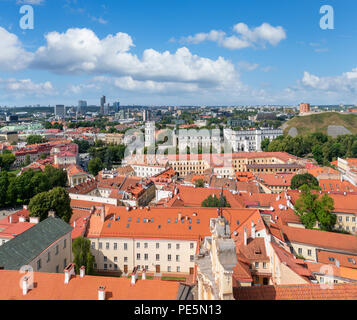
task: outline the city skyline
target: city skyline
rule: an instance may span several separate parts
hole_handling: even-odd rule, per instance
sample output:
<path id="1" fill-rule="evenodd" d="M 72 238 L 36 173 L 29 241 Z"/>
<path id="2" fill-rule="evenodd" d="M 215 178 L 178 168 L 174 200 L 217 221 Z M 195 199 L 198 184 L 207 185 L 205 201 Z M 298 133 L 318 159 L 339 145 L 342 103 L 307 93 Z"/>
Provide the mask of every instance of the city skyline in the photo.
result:
<path id="1" fill-rule="evenodd" d="M 86 100 L 89 105 L 98 105 L 100 96 L 105 95 L 110 102 L 119 99 L 123 105 L 263 105 L 267 104 L 296 105 L 303 101 L 309 101 L 313 104 L 357 104 L 354 93 L 357 87 L 356 64 L 353 57 L 356 47 L 352 40 L 356 31 L 353 13 L 357 11 L 357 4 L 350 1 L 332 1 L 328 3 L 334 10 L 334 30 L 320 29 L 320 8 L 327 3 L 302 1 L 285 5 L 281 0 L 268 5 L 263 2 L 226 1 L 222 3 L 208 1 L 179 1 L 147 3 L 140 1 L 128 3 L 121 1 L 106 1 L 99 3 L 90 3 L 82 1 L 18 0 L 2 0 L 0 4 L 0 32 L 2 39 L 0 59 L 0 105 L 14 106 L 60 104 L 75 105 L 78 100 Z M 34 11 L 34 30 L 22 30 L 18 22 L 22 16 L 19 11 L 23 4 L 30 4 Z"/>

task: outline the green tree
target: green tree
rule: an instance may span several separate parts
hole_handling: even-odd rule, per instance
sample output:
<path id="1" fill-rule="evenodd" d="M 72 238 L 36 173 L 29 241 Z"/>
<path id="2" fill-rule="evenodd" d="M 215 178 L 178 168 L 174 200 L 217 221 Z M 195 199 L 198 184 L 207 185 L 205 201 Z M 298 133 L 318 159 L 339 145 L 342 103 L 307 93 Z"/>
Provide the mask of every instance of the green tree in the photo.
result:
<path id="1" fill-rule="evenodd" d="M 6 171 L 10 170 L 11 165 L 15 162 L 16 158 L 15 155 L 8 151 L 4 151 L 2 155 L 0 155 L 0 165 L 2 170 L 6 170 Z"/>
<path id="2" fill-rule="evenodd" d="M 79 237 L 75 239 L 74 240 L 72 244 L 72 249 L 76 271 L 77 275 L 79 272 L 79 270 L 81 266 L 85 266 L 86 268 L 86 274 L 92 274 L 93 272 L 94 258 L 92 254 L 91 253 L 90 248 L 91 244 L 89 240 L 83 237 Z"/>
<path id="3" fill-rule="evenodd" d="M 268 150 L 269 145 L 270 143 L 270 139 L 266 138 L 261 142 L 261 149 L 265 152 L 269 151 Z"/>
<path id="4" fill-rule="evenodd" d="M 336 215 L 333 214 L 332 211 L 334 207 L 334 202 L 332 198 L 325 194 L 319 199 L 319 193 L 312 193 L 308 185 L 304 185 L 298 190 L 301 190 L 301 194 L 299 198 L 295 204 L 295 213 L 299 216 L 301 221 L 307 229 L 313 229 L 318 221 L 321 229 L 327 231 L 332 231 L 336 222 Z"/>
<path id="5" fill-rule="evenodd" d="M 28 136 L 26 140 L 28 146 L 29 145 L 42 143 L 47 141 L 46 139 L 39 135 L 32 135 Z"/>
<path id="6" fill-rule="evenodd" d="M 222 200 L 218 198 L 215 196 L 210 195 L 207 199 L 203 200 L 201 204 L 202 207 L 216 207 L 218 208 L 222 206 L 223 207 L 230 207 L 230 205 L 227 201 L 225 197 L 226 196 L 222 196 Z"/>
<path id="7" fill-rule="evenodd" d="M 27 166 L 31 163 L 30 159 L 30 155 L 28 153 L 25 158 L 25 161 L 24 165 Z"/>
<path id="8" fill-rule="evenodd" d="M 6 203 L 7 199 L 7 192 L 9 185 L 9 180 L 8 173 L 7 171 L 3 171 L 1 172 L 0 173 L 0 207 L 4 207 Z"/>
<path id="9" fill-rule="evenodd" d="M 97 176 L 98 172 L 102 170 L 103 168 L 103 164 L 100 158 L 94 158 L 90 160 L 88 164 L 88 169 L 91 174 L 95 176 Z"/>
<path id="10" fill-rule="evenodd" d="M 291 186 L 289 187 L 293 190 L 299 189 L 302 185 L 307 185 L 310 187 L 318 187 L 319 185 L 319 183 L 317 179 L 312 175 L 308 173 L 304 173 L 306 174 L 299 174 L 294 176 L 291 181 Z"/>
<path id="11" fill-rule="evenodd" d="M 49 185 L 49 189 L 51 189 L 55 187 L 66 187 L 68 179 L 67 180 L 67 175 L 65 170 L 55 168 L 51 165 L 46 165 L 44 172 L 44 175 L 48 177 Z"/>
<path id="12" fill-rule="evenodd" d="M 201 187 L 199 188 L 204 187 L 204 183 L 203 179 L 199 179 L 195 180 L 195 183 L 194 183 L 196 187 Z"/>
<path id="13" fill-rule="evenodd" d="M 39 217 L 41 221 L 47 218 L 49 210 L 54 210 L 56 213 L 56 215 L 66 222 L 69 222 L 72 214 L 72 209 L 70 206 L 70 199 L 69 195 L 65 189 L 60 187 L 57 187 L 48 192 L 43 192 L 36 195 L 30 200 L 29 206 L 30 216 L 34 216 Z"/>

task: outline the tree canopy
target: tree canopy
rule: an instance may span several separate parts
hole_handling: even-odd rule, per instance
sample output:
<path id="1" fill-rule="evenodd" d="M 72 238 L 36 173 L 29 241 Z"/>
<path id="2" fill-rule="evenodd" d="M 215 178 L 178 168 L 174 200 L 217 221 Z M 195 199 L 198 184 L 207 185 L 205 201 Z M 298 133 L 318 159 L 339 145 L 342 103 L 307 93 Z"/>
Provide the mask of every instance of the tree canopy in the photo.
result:
<path id="1" fill-rule="evenodd" d="M 49 210 L 54 210 L 56 213 L 56 215 L 66 222 L 69 222 L 72 214 L 72 209 L 70 206 L 70 199 L 69 195 L 65 189 L 61 187 L 57 187 L 48 192 L 42 192 L 33 197 L 30 201 L 29 206 L 30 216 L 39 217 L 41 221 L 47 218 Z"/>
<path id="2" fill-rule="evenodd" d="M 326 165 L 340 157 L 346 158 L 351 157 L 357 157 L 357 135 L 340 135 L 335 138 L 330 137 L 323 133 L 317 132 L 307 135 L 299 135 L 295 137 L 288 135 L 279 137 L 270 142 L 267 146 L 263 145 L 265 150 L 271 152 L 284 151 L 299 157 L 311 156 L 321 165 Z"/>
<path id="3" fill-rule="evenodd" d="M 307 229 L 312 229 L 318 224 L 321 230 L 328 231 L 333 231 L 336 223 L 336 215 L 332 213 L 334 206 L 334 200 L 326 194 L 320 197 L 319 198 L 320 193 L 313 193 L 308 185 L 302 185 L 299 190 L 301 190 L 301 194 L 299 198 L 295 204 L 295 213 L 299 216 L 301 221 Z"/>
<path id="4" fill-rule="evenodd" d="M 47 142 L 47 140 L 43 137 L 39 135 L 32 135 L 28 136 L 26 140 L 27 144 L 28 145 L 37 144 Z"/>
<path id="5" fill-rule="evenodd" d="M 306 174 L 298 174 L 293 177 L 291 181 L 291 186 L 289 187 L 293 190 L 299 189 L 302 185 L 307 185 L 310 187 L 318 187 L 319 185 L 319 183 L 317 179 L 312 175 L 308 173 L 304 173 Z"/>
<path id="6" fill-rule="evenodd" d="M 91 241 L 83 237 L 79 237 L 75 239 L 74 238 L 72 245 L 72 249 L 76 271 L 77 275 L 79 272 L 79 270 L 81 266 L 85 266 L 86 268 L 86 274 L 92 274 L 93 272 L 94 258 L 92 254 L 91 253 L 90 249 Z"/>
<path id="7" fill-rule="evenodd" d="M 88 164 L 88 169 L 90 173 L 94 176 L 98 176 L 97 175 L 103 168 L 103 164 L 100 158 L 97 157 L 90 160 Z"/>
<path id="8" fill-rule="evenodd" d="M 208 198 L 203 201 L 202 200 L 201 206 L 204 207 L 217 207 L 215 208 L 224 207 L 231 207 L 227 200 L 226 200 L 225 196 L 222 196 L 221 199 L 211 195 Z"/>

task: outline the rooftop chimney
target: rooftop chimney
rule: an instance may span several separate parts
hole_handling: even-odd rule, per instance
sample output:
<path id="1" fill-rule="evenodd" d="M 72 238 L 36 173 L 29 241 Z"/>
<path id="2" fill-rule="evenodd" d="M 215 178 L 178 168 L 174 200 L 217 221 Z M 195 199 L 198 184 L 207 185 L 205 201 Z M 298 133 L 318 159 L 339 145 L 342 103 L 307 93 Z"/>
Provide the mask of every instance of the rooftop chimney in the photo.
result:
<path id="1" fill-rule="evenodd" d="M 100 286 L 98 289 L 98 300 L 105 300 L 105 286 Z"/>
<path id="2" fill-rule="evenodd" d="M 32 223 L 36 224 L 39 223 L 39 217 L 30 217 L 30 218 L 29 222 Z"/>
<path id="3" fill-rule="evenodd" d="M 80 271 L 80 276 L 82 279 L 85 275 L 85 266 L 81 266 Z"/>
<path id="4" fill-rule="evenodd" d="M 29 287 L 28 284 L 28 277 L 24 277 L 22 283 L 23 296 L 24 294 L 25 296 L 28 292 Z"/>
<path id="5" fill-rule="evenodd" d="M 19 218 L 19 222 L 25 222 L 26 220 L 26 218 L 24 216 L 20 216 Z"/>
<path id="6" fill-rule="evenodd" d="M 64 283 L 67 284 L 69 283 L 71 276 L 75 274 L 75 264 L 72 263 L 68 265 L 64 270 L 65 278 Z"/>
<path id="7" fill-rule="evenodd" d="M 9 222 L 11 225 L 13 220 L 12 219 L 12 215 L 9 215 L 9 219 L 8 217 L 9 221 Z"/>
<path id="8" fill-rule="evenodd" d="M 244 230 L 244 245 L 247 245 L 247 231 L 245 227 Z"/>
<path id="9" fill-rule="evenodd" d="M 135 285 L 136 281 L 136 277 L 135 273 L 132 273 L 131 278 L 131 284 L 132 286 Z"/>
<path id="10" fill-rule="evenodd" d="M 23 205 L 23 209 L 26 210 L 28 209 L 28 206 L 27 205 Z"/>
<path id="11" fill-rule="evenodd" d="M 255 227 L 253 219 L 251 222 L 251 236 L 254 240 L 255 238 Z"/>
<path id="12" fill-rule="evenodd" d="M 48 217 L 56 218 L 55 217 L 55 211 L 54 210 L 50 210 L 48 213 Z"/>

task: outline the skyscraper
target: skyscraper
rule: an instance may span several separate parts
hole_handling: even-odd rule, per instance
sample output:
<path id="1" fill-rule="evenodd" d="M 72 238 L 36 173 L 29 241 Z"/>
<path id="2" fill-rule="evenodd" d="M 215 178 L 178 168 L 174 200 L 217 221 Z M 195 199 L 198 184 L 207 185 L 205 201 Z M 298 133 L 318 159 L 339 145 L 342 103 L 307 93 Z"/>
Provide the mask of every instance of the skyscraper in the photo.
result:
<path id="1" fill-rule="evenodd" d="M 77 114 L 84 114 L 85 112 L 85 110 L 87 106 L 87 101 L 81 100 L 78 101 Z"/>
<path id="2" fill-rule="evenodd" d="M 120 102 L 118 101 L 116 102 L 114 102 L 113 105 L 115 113 L 118 113 L 120 109 Z"/>
<path id="3" fill-rule="evenodd" d="M 104 109 L 106 101 L 106 97 L 104 96 L 102 96 L 100 100 L 100 114 L 104 114 Z"/>
<path id="4" fill-rule="evenodd" d="M 56 105 L 54 109 L 55 117 L 60 118 L 64 118 L 65 116 L 65 106 L 63 105 Z"/>

